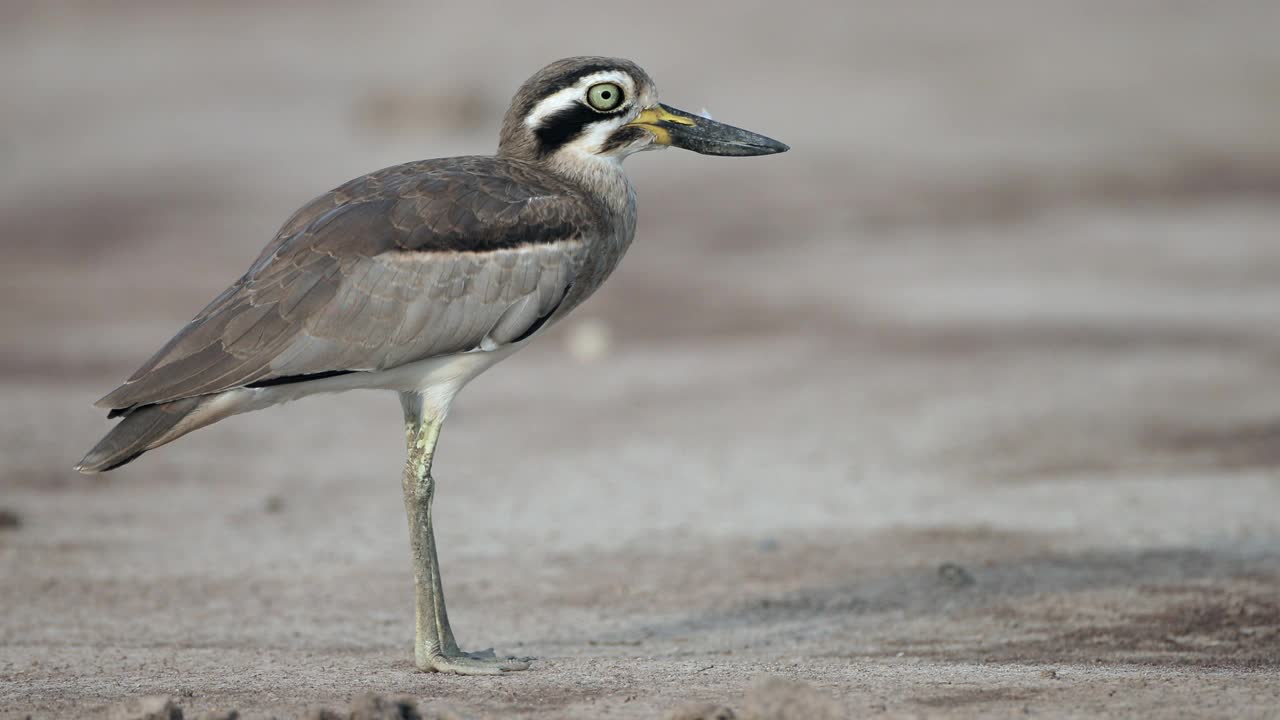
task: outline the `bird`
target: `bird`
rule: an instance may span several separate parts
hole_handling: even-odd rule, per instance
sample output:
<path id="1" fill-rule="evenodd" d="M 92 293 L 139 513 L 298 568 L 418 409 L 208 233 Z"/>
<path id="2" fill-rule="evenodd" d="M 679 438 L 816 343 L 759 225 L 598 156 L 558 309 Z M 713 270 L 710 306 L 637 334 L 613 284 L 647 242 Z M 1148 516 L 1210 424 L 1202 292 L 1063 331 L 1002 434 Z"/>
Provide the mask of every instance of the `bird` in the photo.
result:
<path id="1" fill-rule="evenodd" d="M 610 276 L 635 237 L 637 196 L 622 168 L 623 159 L 636 152 L 676 147 L 707 155 L 758 156 L 788 151 L 782 142 L 659 103 L 655 81 L 632 60 L 585 55 L 556 60 L 521 84 L 503 118 L 496 155 L 421 160 L 389 167 L 358 177 L 308 202 L 285 222 L 244 274 L 222 292 L 122 384 L 95 404 L 119 420 L 80 462 L 75 469 L 92 474 L 116 469 L 179 437 L 229 417 L 313 395 L 361 389 L 391 390 L 399 394 L 408 452 L 401 479 L 409 530 L 415 589 L 415 664 L 422 671 L 488 676 L 528 668 L 532 659 L 460 650 L 447 617 L 431 512 L 436 485 L 431 466 L 441 428 L 456 394 L 474 377 L 521 349 L 588 298 Z"/>

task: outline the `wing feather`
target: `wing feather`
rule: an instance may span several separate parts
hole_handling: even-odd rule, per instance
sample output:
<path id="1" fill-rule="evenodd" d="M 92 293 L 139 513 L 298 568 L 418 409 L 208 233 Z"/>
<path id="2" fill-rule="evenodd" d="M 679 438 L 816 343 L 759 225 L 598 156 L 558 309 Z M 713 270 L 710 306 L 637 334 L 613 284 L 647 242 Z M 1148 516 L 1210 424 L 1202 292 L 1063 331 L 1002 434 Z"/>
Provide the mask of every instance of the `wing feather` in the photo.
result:
<path id="1" fill-rule="evenodd" d="M 602 231 L 601 210 L 579 190 L 529 167 L 491 158 L 464 158 L 399 166 L 360 178 L 314 201 L 289 220 L 244 276 L 215 299 L 124 384 L 98 402 L 99 406 L 120 409 L 212 393 L 273 379 L 332 372 L 381 370 L 433 356 L 476 349 L 501 322 L 504 342 L 518 338 L 560 305 L 585 262 L 590 240 Z M 530 304 L 537 312 L 510 312 Z"/>

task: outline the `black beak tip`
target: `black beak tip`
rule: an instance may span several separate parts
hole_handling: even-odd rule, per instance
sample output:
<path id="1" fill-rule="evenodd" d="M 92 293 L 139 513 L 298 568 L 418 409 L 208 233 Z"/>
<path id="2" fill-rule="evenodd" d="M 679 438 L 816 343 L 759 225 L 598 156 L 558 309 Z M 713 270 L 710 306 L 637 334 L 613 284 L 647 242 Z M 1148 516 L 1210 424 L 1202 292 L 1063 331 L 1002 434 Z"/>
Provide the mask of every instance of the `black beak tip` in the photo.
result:
<path id="1" fill-rule="evenodd" d="M 784 143 L 774 140 L 770 140 L 771 144 L 765 146 L 766 154 L 777 154 L 786 152 L 790 150 L 790 146 Z"/>
<path id="2" fill-rule="evenodd" d="M 667 144 L 706 155 L 731 156 L 756 156 L 777 154 L 790 150 L 789 146 L 766 136 L 712 120 L 708 117 L 694 115 L 662 104 L 661 108 L 667 115 L 676 117 L 676 122 L 659 123 L 669 134 L 669 140 Z"/>
<path id="3" fill-rule="evenodd" d="M 774 139 L 761 136 L 757 136 L 749 141 L 739 145 L 739 151 L 735 153 L 724 153 L 727 154 L 739 154 L 747 156 L 760 156 L 777 154 L 789 151 L 791 147 Z"/>

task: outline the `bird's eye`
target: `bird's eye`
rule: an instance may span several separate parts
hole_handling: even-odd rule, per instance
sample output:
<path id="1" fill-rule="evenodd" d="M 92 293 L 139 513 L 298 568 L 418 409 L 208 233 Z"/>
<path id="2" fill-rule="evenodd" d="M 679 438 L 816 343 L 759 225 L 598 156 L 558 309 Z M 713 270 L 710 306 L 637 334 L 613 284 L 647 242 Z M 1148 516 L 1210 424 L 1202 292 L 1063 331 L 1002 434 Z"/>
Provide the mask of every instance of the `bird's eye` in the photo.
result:
<path id="1" fill-rule="evenodd" d="M 611 83 L 600 83 L 589 87 L 587 94 L 587 101 L 592 108 L 598 111 L 606 112 L 617 108 L 623 102 L 623 92 L 617 84 Z"/>

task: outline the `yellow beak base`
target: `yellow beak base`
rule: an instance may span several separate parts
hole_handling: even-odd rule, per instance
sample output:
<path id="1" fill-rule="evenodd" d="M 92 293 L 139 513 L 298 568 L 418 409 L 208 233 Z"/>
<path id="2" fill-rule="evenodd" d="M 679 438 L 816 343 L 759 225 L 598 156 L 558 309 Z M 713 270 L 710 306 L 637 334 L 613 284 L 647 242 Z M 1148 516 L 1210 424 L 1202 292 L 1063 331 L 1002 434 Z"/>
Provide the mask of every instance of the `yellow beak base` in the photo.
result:
<path id="1" fill-rule="evenodd" d="M 643 110 L 628 126 L 642 127 L 650 132 L 654 137 L 655 144 L 670 146 L 672 138 L 669 130 L 661 125 L 665 123 L 689 126 L 695 126 L 693 118 L 672 113 L 667 110 L 666 106 L 660 104 Z"/>
<path id="2" fill-rule="evenodd" d="M 735 156 L 748 156 L 780 153 L 789 149 L 787 145 L 767 137 L 682 111 L 659 103 L 642 111 L 628 126 L 643 128 L 654 136 L 654 144 L 681 148 L 708 155 Z"/>

